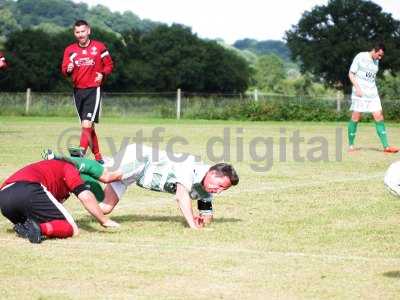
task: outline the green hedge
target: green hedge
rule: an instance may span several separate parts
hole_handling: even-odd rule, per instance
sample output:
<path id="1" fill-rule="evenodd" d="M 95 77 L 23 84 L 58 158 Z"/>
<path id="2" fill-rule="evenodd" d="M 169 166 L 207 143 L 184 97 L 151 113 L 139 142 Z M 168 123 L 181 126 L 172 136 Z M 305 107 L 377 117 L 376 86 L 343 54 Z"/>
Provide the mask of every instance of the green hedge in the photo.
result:
<path id="1" fill-rule="evenodd" d="M 294 98 L 289 98 L 285 99 L 271 100 L 260 101 L 256 102 L 252 100 L 242 101 L 233 101 L 226 105 L 221 106 L 211 101 L 198 101 L 186 109 L 183 114 L 184 118 L 194 119 L 198 118 L 205 119 L 238 120 L 269 121 L 301 120 L 304 121 L 334 121 L 347 120 L 349 116 L 347 106 L 343 107 L 340 113 L 336 111 L 336 102 L 329 100 L 303 99 Z"/>
<path id="2" fill-rule="evenodd" d="M 266 97 L 256 102 L 250 98 L 236 97 L 223 96 L 201 97 L 202 96 L 182 97 L 182 118 L 193 119 L 245 120 L 262 121 L 284 121 L 288 120 L 309 121 L 347 121 L 350 115 L 349 110 L 349 102 L 342 100 L 341 105 L 341 112 L 336 111 L 336 100 L 300 97 L 292 97 L 275 95 Z M 176 118 L 176 110 L 175 95 L 152 95 L 108 94 L 103 101 L 102 110 L 102 116 L 135 117 L 151 117 Z M 29 115 L 46 116 L 75 116 L 76 112 L 70 94 L 33 94 Z M 0 95 L 0 115 L 25 115 L 25 94 L 4 94 Z M 400 121 L 400 101 L 383 101 L 384 116 L 386 120 Z M 363 118 L 364 122 L 371 120 L 371 115 L 367 113 Z"/>

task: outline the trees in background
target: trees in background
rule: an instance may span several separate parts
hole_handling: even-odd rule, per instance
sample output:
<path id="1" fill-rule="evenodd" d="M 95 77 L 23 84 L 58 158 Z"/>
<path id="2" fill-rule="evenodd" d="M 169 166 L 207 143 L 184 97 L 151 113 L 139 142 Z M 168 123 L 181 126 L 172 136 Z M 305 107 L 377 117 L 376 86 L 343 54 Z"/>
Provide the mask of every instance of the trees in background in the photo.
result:
<path id="1" fill-rule="evenodd" d="M 59 66 L 64 47 L 74 40 L 71 28 L 74 21 L 79 18 L 87 19 L 94 28 L 92 37 L 105 42 L 109 48 L 116 64 L 115 70 L 107 80 L 105 88 L 110 91 L 173 91 L 180 88 L 186 91 L 228 93 L 246 91 L 249 87 L 258 89 L 264 92 L 314 96 L 332 94 L 332 88 L 339 88 L 348 93 L 351 86 L 347 76 L 352 59 L 360 51 L 370 50 L 374 41 L 383 40 L 387 47 L 379 75 L 386 74 L 378 83 L 383 97 L 398 98 L 398 82 L 400 74 L 400 22 L 393 19 L 390 14 L 383 13 L 379 6 L 368 0 L 330 0 L 327 5 L 316 6 L 311 11 L 305 12 L 299 22 L 286 33 L 287 44 L 281 41 L 259 41 L 247 39 L 237 41 L 233 47 L 220 41 L 201 40 L 187 27 L 175 24 L 171 26 L 141 19 L 132 12 L 111 12 L 107 7 L 99 5 L 89 8 L 85 3 L 76 3 L 70 0 L 0 0 L 0 49 L 5 50 L 12 67 L 6 72 L 0 72 L 0 90 L 21 91 L 29 87 L 39 91 L 57 91 L 70 90 L 70 83 L 59 74 Z M 293 60 L 287 59 L 291 53 Z"/>
<path id="2" fill-rule="evenodd" d="M 302 61 L 301 68 L 302 72 L 309 72 L 317 76 L 316 78 L 332 87 L 342 88 L 347 93 L 351 90 L 351 85 L 348 79 L 348 71 L 353 58 L 358 52 L 370 50 L 375 42 L 384 41 L 386 46 L 385 57 L 381 63 L 380 70 L 398 71 L 400 67 L 400 22 L 393 19 L 391 15 L 383 12 L 381 7 L 371 1 L 361 0 L 330 0 L 327 5 L 316 6 L 310 11 L 305 12 L 299 22 L 290 30 L 286 32 L 286 39 L 294 60 Z"/>
<path id="3" fill-rule="evenodd" d="M 202 40 L 192 33 L 190 28 L 175 24 L 171 26 L 161 25 L 147 32 L 133 30 L 122 33 L 120 37 L 110 32 L 93 28 L 92 38 L 101 40 L 107 45 L 115 62 L 115 70 L 107 80 L 104 87 L 110 91 L 174 91 L 179 88 L 187 91 L 204 92 L 243 92 L 247 90 L 250 78 L 250 69 L 245 60 L 232 51 L 227 50 L 215 42 Z M 69 82 L 60 75 L 60 65 L 65 46 L 74 41 L 72 30 L 66 30 L 50 34 L 38 29 L 28 29 L 14 32 L 5 43 L 5 49 L 12 67 L 6 72 L 0 73 L 0 89 L 4 91 L 22 91 L 29 87 L 37 91 L 58 91 L 69 90 Z"/>

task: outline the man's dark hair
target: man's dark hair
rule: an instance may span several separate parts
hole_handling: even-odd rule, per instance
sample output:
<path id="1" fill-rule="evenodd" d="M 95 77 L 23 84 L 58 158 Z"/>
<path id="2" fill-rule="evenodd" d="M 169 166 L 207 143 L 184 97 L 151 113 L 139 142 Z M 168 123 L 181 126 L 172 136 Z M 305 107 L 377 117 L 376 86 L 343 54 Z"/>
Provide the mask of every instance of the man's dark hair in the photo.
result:
<path id="1" fill-rule="evenodd" d="M 88 22 L 84 20 L 78 20 L 74 23 L 74 27 L 77 27 L 85 25 L 85 26 L 89 26 Z"/>
<path id="2" fill-rule="evenodd" d="M 385 51 L 385 47 L 384 43 L 380 42 L 379 43 L 375 43 L 373 49 L 373 50 L 377 51 L 376 52 L 380 50 Z"/>
<path id="3" fill-rule="evenodd" d="M 237 185 L 239 182 L 239 177 L 235 169 L 229 164 L 223 163 L 219 163 L 214 165 L 208 170 L 211 171 L 215 171 L 221 176 L 225 176 L 229 178 L 232 185 Z"/>

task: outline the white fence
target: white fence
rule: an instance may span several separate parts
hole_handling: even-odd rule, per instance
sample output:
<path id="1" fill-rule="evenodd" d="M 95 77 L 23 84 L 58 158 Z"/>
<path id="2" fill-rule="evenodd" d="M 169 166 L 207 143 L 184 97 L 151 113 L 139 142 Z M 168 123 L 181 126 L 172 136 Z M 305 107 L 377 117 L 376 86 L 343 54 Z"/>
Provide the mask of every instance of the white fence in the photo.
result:
<path id="1" fill-rule="evenodd" d="M 165 92 L 122 92 L 115 93 L 109 92 L 105 92 L 103 96 L 102 107 L 102 114 L 105 116 L 115 116 L 124 117 L 131 116 L 180 118 L 190 116 L 198 110 L 208 108 L 222 110 L 239 103 L 250 102 L 258 103 L 269 102 L 285 102 L 289 101 L 307 105 L 311 102 L 320 102 L 328 105 L 334 111 L 340 112 L 347 111 L 349 106 L 348 97 L 337 96 L 332 98 L 316 97 L 291 96 L 276 94 L 268 94 L 262 93 L 256 90 L 241 94 L 236 94 L 196 93 L 178 90 L 177 91 Z M 34 92 L 29 89 L 24 93 L 0 93 L 0 114 L 5 115 L 10 114 L 14 115 L 18 114 L 29 115 L 48 115 L 75 116 L 75 109 L 72 101 L 72 93 L 50 93 Z"/>

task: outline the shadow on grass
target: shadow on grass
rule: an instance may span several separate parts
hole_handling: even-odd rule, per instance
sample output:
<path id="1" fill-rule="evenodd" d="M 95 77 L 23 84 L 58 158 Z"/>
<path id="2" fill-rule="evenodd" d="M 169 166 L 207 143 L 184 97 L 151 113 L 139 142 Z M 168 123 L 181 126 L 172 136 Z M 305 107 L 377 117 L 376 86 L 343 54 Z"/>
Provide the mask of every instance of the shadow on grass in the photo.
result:
<path id="1" fill-rule="evenodd" d="M 400 278 L 400 271 L 388 271 L 390 272 L 386 272 L 382 274 L 383 276 L 391 278 Z"/>
<path id="2" fill-rule="evenodd" d="M 124 215 L 112 216 L 111 214 L 111 219 L 119 223 L 124 223 L 147 222 L 173 222 L 180 223 L 186 226 L 186 223 L 183 216 L 168 216 L 146 215 Z M 99 231 L 92 226 L 97 223 L 91 216 L 86 216 L 76 220 L 78 227 L 87 231 L 92 232 Z M 215 218 L 212 223 L 224 223 L 241 222 L 241 219 L 233 218 Z"/>
<path id="3" fill-rule="evenodd" d="M 361 149 L 369 151 L 379 152 L 383 153 L 383 148 L 367 147 L 363 148 L 359 148 Z"/>
<path id="4" fill-rule="evenodd" d="M 0 135 L 3 134 L 17 134 L 22 133 L 22 131 L 4 130 L 0 130 Z"/>

